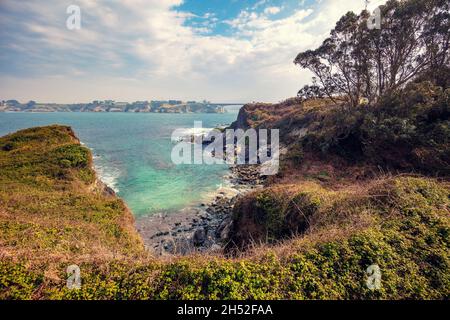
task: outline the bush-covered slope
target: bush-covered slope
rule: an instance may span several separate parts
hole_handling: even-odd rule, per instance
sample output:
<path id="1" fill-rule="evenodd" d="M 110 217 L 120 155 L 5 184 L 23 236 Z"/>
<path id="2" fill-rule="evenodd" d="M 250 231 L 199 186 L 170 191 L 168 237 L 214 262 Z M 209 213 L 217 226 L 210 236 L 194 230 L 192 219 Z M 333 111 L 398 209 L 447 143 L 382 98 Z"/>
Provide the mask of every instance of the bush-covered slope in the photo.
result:
<path id="1" fill-rule="evenodd" d="M 89 150 L 81 146 L 69 128 L 57 126 L 24 130 L 0 139 L 1 200 L 0 269 L 0 298 L 39 299 L 259 299 L 309 299 L 448 298 L 450 293 L 449 264 L 449 188 L 445 185 L 426 178 L 401 177 L 377 180 L 361 188 L 346 187 L 338 192 L 309 181 L 278 190 L 276 186 L 251 195 L 240 206 L 247 205 L 246 215 L 238 218 L 246 220 L 249 227 L 257 220 L 258 233 L 270 239 L 287 239 L 282 243 L 257 247 L 238 258 L 194 256 L 159 261 L 145 255 L 138 237 L 132 229 L 131 216 L 121 200 L 105 192 L 104 187 L 96 183 Z M 78 291 L 66 288 L 66 267 L 71 264 L 77 264 L 81 267 L 82 287 Z M 366 287 L 367 266 L 378 263 L 382 273 L 381 290 L 372 291 Z M 292 230 L 298 231 L 297 237 L 291 238 Z M 286 206 L 290 201 L 296 202 L 296 206 Z"/>
<path id="2" fill-rule="evenodd" d="M 322 225 L 304 236 L 272 248 L 259 248 L 247 257 L 238 259 L 212 258 L 193 256 L 171 262 L 151 263 L 140 262 L 133 264 L 110 260 L 100 264 L 86 263 L 80 265 L 82 272 L 82 289 L 70 290 L 65 287 L 65 282 L 45 278 L 44 269 L 35 269 L 31 271 L 24 266 L 3 261 L 0 268 L 1 297 L 95 299 L 326 299 L 445 299 L 450 295 L 449 256 L 448 190 L 431 181 L 417 178 L 400 178 L 391 180 L 381 181 L 370 188 L 369 193 L 344 197 L 346 211 L 339 211 L 337 215 L 319 217 Z M 380 266 L 382 277 L 380 290 L 370 291 L 366 285 L 367 276 L 366 269 L 373 264 Z M 58 275 L 64 280 L 64 266 L 60 264 Z"/>
<path id="3" fill-rule="evenodd" d="M 403 89 L 383 96 L 376 105 L 352 107 L 344 104 L 337 105 L 326 99 L 312 99 L 304 102 L 298 99 L 290 99 L 279 104 L 250 104 L 241 109 L 237 120 L 231 127 L 246 129 L 250 127 L 279 129 L 281 142 L 288 150 L 284 163 L 288 168 L 291 164 L 297 171 L 302 164 L 309 164 L 311 159 L 315 162 L 319 160 L 329 161 L 335 166 L 361 165 L 367 169 L 374 166 L 389 170 L 395 170 L 403 172 L 418 172 L 428 175 L 448 176 L 450 172 L 450 89 L 434 85 L 428 81 L 418 83 L 412 82 Z"/>
<path id="4" fill-rule="evenodd" d="M 128 255 L 140 252 L 143 248 L 139 236 L 133 227 L 133 217 L 122 201 L 111 194 L 104 185 L 97 181 L 92 165 L 91 151 L 82 146 L 69 127 L 52 126 L 25 130 L 0 138 L 0 231 L 1 256 L 16 259 L 24 259 L 38 263 L 42 261 L 69 261 Z"/>

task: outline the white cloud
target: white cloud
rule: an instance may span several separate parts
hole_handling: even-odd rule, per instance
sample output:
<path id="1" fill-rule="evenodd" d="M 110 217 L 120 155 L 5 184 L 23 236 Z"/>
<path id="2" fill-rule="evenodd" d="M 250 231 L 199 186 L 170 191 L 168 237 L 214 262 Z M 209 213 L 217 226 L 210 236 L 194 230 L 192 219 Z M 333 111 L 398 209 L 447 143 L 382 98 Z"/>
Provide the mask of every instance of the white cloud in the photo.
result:
<path id="1" fill-rule="evenodd" d="M 267 7 L 264 11 L 265 14 L 269 15 L 273 15 L 278 13 L 282 10 L 281 9 L 280 7 Z"/>
<path id="2" fill-rule="evenodd" d="M 299 88 L 310 80 L 309 73 L 298 69 L 292 62 L 298 52 L 318 46 L 341 15 L 351 9 L 359 12 L 364 5 L 346 0 L 324 0 L 310 9 L 299 9 L 286 18 L 273 20 L 268 17 L 280 12 L 280 7 L 268 7 L 259 15 L 252 9 L 244 10 L 235 19 L 225 22 L 235 29 L 234 36 L 211 35 L 211 29 L 218 21 L 213 13 L 204 15 L 205 22 L 196 26 L 185 25 L 192 14 L 174 11 L 174 6 L 179 5 L 183 0 L 123 0 L 119 2 L 108 1 L 78 0 L 82 13 L 82 30 L 75 33 L 64 28 L 65 8 L 57 0 L 49 0 L 43 5 L 31 0 L 25 4 L 12 0 L 5 0 L 0 5 L 16 11 L 35 15 L 35 19 L 14 21 L 18 29 L 29 33 L 28 37 L 18 33 L 17 43 L 12 44 L 26 52 L 30 52 L 39 60 L 46 60 L 45 54 L 53 59 L 45 64 L 33 65 L 39 70 L 31 76 L 23 77 L 17 75 L 0 76 L 0 89 L 9 98 L 32 99 L 42 101 L 73 101 L 109 98 L 120 100 L 136 100 L 157 98 L 206 99 L 217 101 L 277 101 L 294 95 Z M 266 5 L 264 0 L 255 7 Z M 0 48 L 7 45 L 0 41 Z M 0 22 L 3 17 L 0 9 Z"/>

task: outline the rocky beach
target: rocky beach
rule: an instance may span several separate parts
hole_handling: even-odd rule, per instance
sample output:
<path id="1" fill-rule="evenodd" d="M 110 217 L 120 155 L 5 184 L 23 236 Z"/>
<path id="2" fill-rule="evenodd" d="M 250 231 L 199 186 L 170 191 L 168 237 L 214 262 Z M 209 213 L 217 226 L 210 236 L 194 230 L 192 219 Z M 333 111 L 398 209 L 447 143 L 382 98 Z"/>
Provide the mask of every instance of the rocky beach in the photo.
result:
<path id="1" fill-rule="evenodd" d="M 142 236 L 148 251 L 158 255 L 184 255 L 196 252 L 220 252 L 227 243 L 232 225 L 232 213 L 234 205 L 240 197 L 253 190 L 263 187 L 264 177 L 260 175 L 260 169 L 258 165 L 236 165 L 230 167 L 230 173 L 224 177 L 224 182 L 221 187 L 216 190 L 210 202 L 201 203 L 197 206 L 186 208 L 178 212 L 170 213 L 164 213 L 141 217 L 136 219 L 136 228 Z"/>

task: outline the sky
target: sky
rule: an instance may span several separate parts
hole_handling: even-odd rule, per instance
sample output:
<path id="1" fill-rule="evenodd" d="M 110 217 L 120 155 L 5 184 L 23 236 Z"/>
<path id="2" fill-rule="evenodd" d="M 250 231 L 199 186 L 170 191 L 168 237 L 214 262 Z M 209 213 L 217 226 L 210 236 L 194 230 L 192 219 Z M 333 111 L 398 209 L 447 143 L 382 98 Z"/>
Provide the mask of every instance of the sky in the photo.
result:
<path id="1" fill-rule="evenodd" d="M 299 52 L 318 47 L 341 16 L 348 11 L 360 12 L 365 6 L 364 0 L 72 0 L 0 0 L 0 100 L 16 99 L 22 102 L 28 101 L 70 103 L 100 100 L 132 101 L 165 99 L 202 100 L 237 103 L 257 102 L 277 102 L 296 95 L 297 91 L 311 80 L 311 74 L 292 63 Z M 81 11 L 81 30 L 69 30 L 66 26 L 69 5 L 78 5 Z M 386 1 L 372 0 L 368 9 L 372 9 Z"/>

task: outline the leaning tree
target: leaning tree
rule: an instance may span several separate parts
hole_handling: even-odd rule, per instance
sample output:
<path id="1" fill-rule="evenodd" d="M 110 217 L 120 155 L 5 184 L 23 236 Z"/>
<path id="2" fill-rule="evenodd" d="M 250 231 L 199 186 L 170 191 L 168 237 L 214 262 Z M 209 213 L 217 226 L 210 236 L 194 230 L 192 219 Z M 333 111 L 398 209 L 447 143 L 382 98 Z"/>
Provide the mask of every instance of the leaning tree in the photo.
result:
<path id="1" fill-rule="evenodd" d="M 365 9 L 360 15 L 350 12 L 343 16 L 338 22 L 328 38 L 324 40 L 321 46 L 315 50 L 309 50 L 298 54 L 294 63 L 311 71 L 314 75 L 312 85 L 306 86 L 297 93 L 302 98 L 307 99 L 313 97 L 328 97 L 336 103 L 344 101 L 352 106 L 358 105 L 362 97 L 367 98 L 370 103 L 374 103 L 383 95 L 400 88 L 410 81 L 427 71 L 449 68 L 449 41 L 450 37 L 449 10 L 449 0 L 407 0 L 403 1 L 389 0 L 386 4 L 380 7 L 380 24 L 375 29 L 367 22 L 373 17 Z"/>

